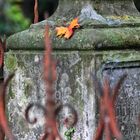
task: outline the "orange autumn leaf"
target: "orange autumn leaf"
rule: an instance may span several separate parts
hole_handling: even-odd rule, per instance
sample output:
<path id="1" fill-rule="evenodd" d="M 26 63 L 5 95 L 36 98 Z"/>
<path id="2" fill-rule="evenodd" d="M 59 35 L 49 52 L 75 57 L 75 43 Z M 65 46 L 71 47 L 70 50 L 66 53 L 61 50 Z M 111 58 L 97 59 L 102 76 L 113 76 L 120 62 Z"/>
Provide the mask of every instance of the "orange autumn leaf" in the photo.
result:
<path id="1" fill-rule="evenodd" d="M 80 24 L 78 22 L 78 18 L 75 18 L 70 24 L 68 27 L 56 27 L 57 36 L 61 37 L 64 36 L 64 38 L 68 39 L 72 36 L 74 31 L 72 30 L 75 28 L 79 28 L 80 26 Z"/>
<path id="2" fill-rule="evenodd" d="M 75 18 L 70 24 L 68 28 L 72 29 L 75 28 L 79 28 L 80 26 L 80 24 L 78 22 L 78 18 Z"/>
<path id="3" fill-rule="evenodd" d="M 73 32 L 73 30 L 66 27 L 58 27 L 56 28 L 57 34 L 57 36 L 61 37 L 64 36 L 64 38 L 68 39 L 72 36 Z"/>
<path id="4" fill-rule="evenodd" d="M 64 38 L 69 39 L 73 34 L 73 30 L 72 29 L 68 29 L 64 36 Z"/>
<path id="5" fill-rule="evenodd" d="M 68 28 L 66 27 L 56 27 L 57 35 L 58 36 L 62 37 L 68 30 Z"/>

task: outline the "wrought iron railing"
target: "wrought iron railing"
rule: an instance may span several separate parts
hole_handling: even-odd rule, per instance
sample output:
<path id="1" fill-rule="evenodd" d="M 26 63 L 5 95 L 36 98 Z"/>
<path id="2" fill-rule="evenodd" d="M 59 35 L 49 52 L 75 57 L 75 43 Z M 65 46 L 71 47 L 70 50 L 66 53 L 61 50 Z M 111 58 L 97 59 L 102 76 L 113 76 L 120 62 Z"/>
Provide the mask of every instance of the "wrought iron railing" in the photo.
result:
<path id="1" fill-rule="evenodd" d="M 69 104 L 65 104 L 61 103 L 57 104 L 55 100 L 53 86 L 56 79 L 56 73 L 57 75 L 56 68 L 56 60 L 53 59 L 52 53 L 51 40 L 49 36 L 49 27 L 47 24 L 45 31 L 44 40 L 45 44 L 44 63 L 44 79 L 46 87 L 46 101 L 45 106 L 41 106 L 43 105 L 37 103 L 33 103 L 29 104 L 25 111 L 25 117 L 28 122 L 32 124 L 36 123 L 38 118 L 34 118 L 34 120 L 30 120 L 29 111 L 30 113 L 31 108 L 35 106 L 40 109 L 43 110 L 45 119 L 45 128 L 44 133 L 40 140 L 60 140 L 62 139 L 59 133 L 58 127 L 59 125 L 59 120 L 57 120 L 57 117 L 59 113 L 62 109 L 66 107 L 70 109 L 72 113 L 70 117 L 64 119 L 64 123 L 67 127 L 68 128 L 72 127 L 77 124 L 78 119 L 78 115 L 76 110 Z M 119 90 L 127 74 L 123 74 L 120 78 L 117 83 L 113 88 L 110 87 L 109 78 L 110 77 L 106 76 L 103 82 L 102 86 L 99 80 L 95 77 L 97 76 L 93 76 L 95 86 L 99 93 L 98 98 L 99 96 L 99 111 L 100 115 L 98 125 L 95 136 L 93 136 L 93 140 L 100 140 L 105 136 L 105 140 L 110 140 L 112 136 L 116 137 L 118 140 L 122 140 L 124 138 L 123 137 L 118 127 L 118 124 L 116 118 L 115 111 L 115 107 L 116 99 L 119 94 Z M 8 126 L 8 122 L 7 117 L 5 112 L 6 104 L 5 99 L 6 101 L 6 90 L 8 86 L 8 84 L 11 80 L 13 78 L 14 74 L 12 74 L 0 84 L 0 127 L 1 131 L 0 140 L 4 140 L 5 134 L 8 139 L 12 140 L 16 139 Z M 4 57 L 4 52 L 6 48 L 6 40 L 2 41 L 2 39 L 0 39 L 0 67 L 4 66 L 3 65 Z M 35 0 L 35 23 L 38 22 L 37 1 L 38 0 Z M 68 139 L 70 140 L 71 136 L 71 132 L 69 137 Z M 140 118 L 139 121 L 140 123 Z"/>

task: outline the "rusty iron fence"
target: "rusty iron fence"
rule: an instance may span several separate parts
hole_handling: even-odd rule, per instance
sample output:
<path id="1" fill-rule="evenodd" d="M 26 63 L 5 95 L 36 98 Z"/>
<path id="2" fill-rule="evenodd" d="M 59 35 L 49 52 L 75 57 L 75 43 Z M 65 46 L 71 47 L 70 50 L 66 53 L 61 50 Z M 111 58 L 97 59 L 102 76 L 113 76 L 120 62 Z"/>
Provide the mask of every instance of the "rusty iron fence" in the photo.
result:
<path id="1" fill-rule="evenodd" d="M 51 40 L 49 34 L 49 27 L 50 26 L 46 25 L 44 41 L 45 45 L 44 62 L 44 79 L 46 87 L 46 101 L 45 106 L 39 105 L 41 104 L 35 103 L 29 104 L 25 111 L 25 117 L 27 121 L 28 122 L 32 124 L 36 123 L 38 118 L 34 118 L 34 120 L 30 120 L 29 111 L 35 106 L 40 109 L 43 110 L 45 119 L 45 128 L 44 133 L 40 140 L 60 140 L 62 139 L 59 133 L 59 121 L 57 116 L 58 116 L 62 109 L 66 107 L 70 109 L 72 113 L 70 118 L 66 118 L 64 119 L 64 123 L 67 127 L 68 128 L 72 127 L 77 124 L 78 119 L 78 115 L 76 110 L 70 104 L 56 103 L 54 95 L 54 91 L 53 87 L 54 83 L 56 80 L 56 76 L 57 74 L 56 69 L 57 61 L 53 58 L 52 53 Z M 128 74 L 123 74 L 118 81 L 116 85 L 112 88 L 110 87 L 110 83 L 109 76 L 105 76 L 103 83 L 103 85 L 96 77 L 96 75 L 93 76 L 93 80 L 96 88 L 97 89 L 99 94 L 97 95 L 99 100 L 99 114 L 100 114 L 97 128 L 96 133 L 97 134 L 93 134 L 93 140 L 99 140 L 103 139 L 104 136 L 105 140 L 111 140 L 113 136 L 114 137 L 118 140 L 122 140 L 124 139 L 122 134 L 120 130 L 119 131 L 118 123 L 116 119 L 115 106 L 117 97 L 119 94 L 119 90 L 121 86 L 127 75 Z M 16 139 L 8 125 L 8 120 L 6 114 L 6 91 L 9 83 L 12 79 L 14 75 L 14 73 L 10 74 L 8 78 L 1 81 L 0 86 L 0 140 L 4 140 L 5 136 L 10 140 L 14 140 Z M 2 40 L 1 38 L 0 40 L 0 65 L 1 69 L 2 69 L 4 62 L 4 52 L 6 49 L 6 39 Z M 35 0 L 34 12 L 35 16 L 34 23 L 38 23 L 38 9 L 37 0 Z M 138 122 L 140 125 L 140 116 Z M 71 140 L 70 137 L 69 140 Z"/>

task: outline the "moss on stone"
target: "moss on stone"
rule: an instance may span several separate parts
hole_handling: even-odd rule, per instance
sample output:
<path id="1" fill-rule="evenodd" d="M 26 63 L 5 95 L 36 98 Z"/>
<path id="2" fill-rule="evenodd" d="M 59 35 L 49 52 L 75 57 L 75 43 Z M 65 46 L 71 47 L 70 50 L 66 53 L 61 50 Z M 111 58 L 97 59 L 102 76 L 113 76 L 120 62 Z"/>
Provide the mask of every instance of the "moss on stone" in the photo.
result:
<path id="1" fill-rule="evenodd" d="M 31 84 L 27 83 L 25 83 L 24 88 L 24 93 L 27 98 L 30 96 L 31 88 Z"/>
<path id="2" fill-rule="evenodd" d="M 140 27 L 131 28 L 127 27 L 122 28 L 120 27 L 117 28 L 115 27 L 111 28 L 98 28 L 94 29 L 94 28 L 81 29 L 77 29 L 72 38 L 68 40 L 61 38 L 56 37 L 56 34 L 53 28 L 51 32 L 52 38 L 52 45 L 55 51 L 56 50 L 61 49 L 72 50 L 76 50 L 74 49 L 80 50 L 103 49 L 110 48 L 112 49 L 117 48 L 122 49 L 126 48 L 130 48 L 134 46 L 139 48 L 140 42 L 140 38 L 139 34 L 140 30 Z M 8 39 L 7 45 L 8 49 L 16 49 L 35 50 L 44 50 L 44 29 L 36 30 L 35 29 L 31 30 L 30 29 L 19 33 L 18 33 L 12 36 Z"/>
<path id="3" fill-rule="evenodd" d="M 17 59 L 14 53 L 13 55 L 11 52 L 8 52 L 5 58 L 5 65 L 9 71 L 13 71 L 17 69 L 16 68 L 18 64 L 17 63 Z"/>
<path id="4" fill-rule="evenodd" d="M 9 84 L 9 88 L 8 97 L 8 101 L 10 99 L 14 99 L 15 98 L 15 94 L 12 90 L 12 86 L 13 85 Z"/>
<path id="5" fill-rule="evenodd" d="M 117 61 L 115 62 L 128 62 L 132 61 L 130 62 L 135 61 L 139 61 L 140 60 L 140 56 L 138 51 L 125 51 L 121 53 L 119 52 L 121 51 L 116 51 L 114 54 L 114 51 L 110 51 L 109 53 L 105 51 L 105 52 L 102 53 L 102 61 L 107 62 L 108 61 L 113 62 Z"/>

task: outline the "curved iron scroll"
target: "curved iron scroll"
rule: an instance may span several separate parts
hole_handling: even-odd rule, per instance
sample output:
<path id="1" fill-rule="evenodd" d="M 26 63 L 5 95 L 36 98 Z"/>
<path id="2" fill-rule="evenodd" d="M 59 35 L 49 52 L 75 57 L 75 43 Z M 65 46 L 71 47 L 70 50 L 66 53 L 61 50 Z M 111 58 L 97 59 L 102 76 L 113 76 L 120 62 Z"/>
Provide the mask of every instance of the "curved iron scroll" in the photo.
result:
<path id="1" fill-rule="evenodd" d="M 53 85 L 56 79 L 56 63 L 52 56 L 51 39 L 50 41 L 49 32 L 49 28 L 50 27 L 46 26 L 45 39 L 45 47 L 44 64 L 44 79 L 46 86 L 46 102 L 45 106 L 35 103 L 29 104 L 25 112 L 25 117 L 28 122 L 32 124 L 36 123 L 37 122 L 37 118 L 33 118 L 35 119 L 31 121 L 29 117 L 29 111 L 35 106 L 43 110 L 46 122 L 45 127 L 45 131 L 43 137 L 40 139 L 43 140 L 47 139 L 50 140 L 56 140 L 54 139 L 60 140 L 62 139 L 58 131 L 58 125 L 57 116 L 61 111 L 62 109 L 66 107 L 70 109 L 72 113 L 72 119 L 70 119 L 66 118 L 65 121 L 66 125 L 73 126 L 77 123 L 78 117 L 76 110 L 69 104 L 65 104 L 59 103 L 61 104 L 57 105 L 55 100 L 54 95 Z"/>

